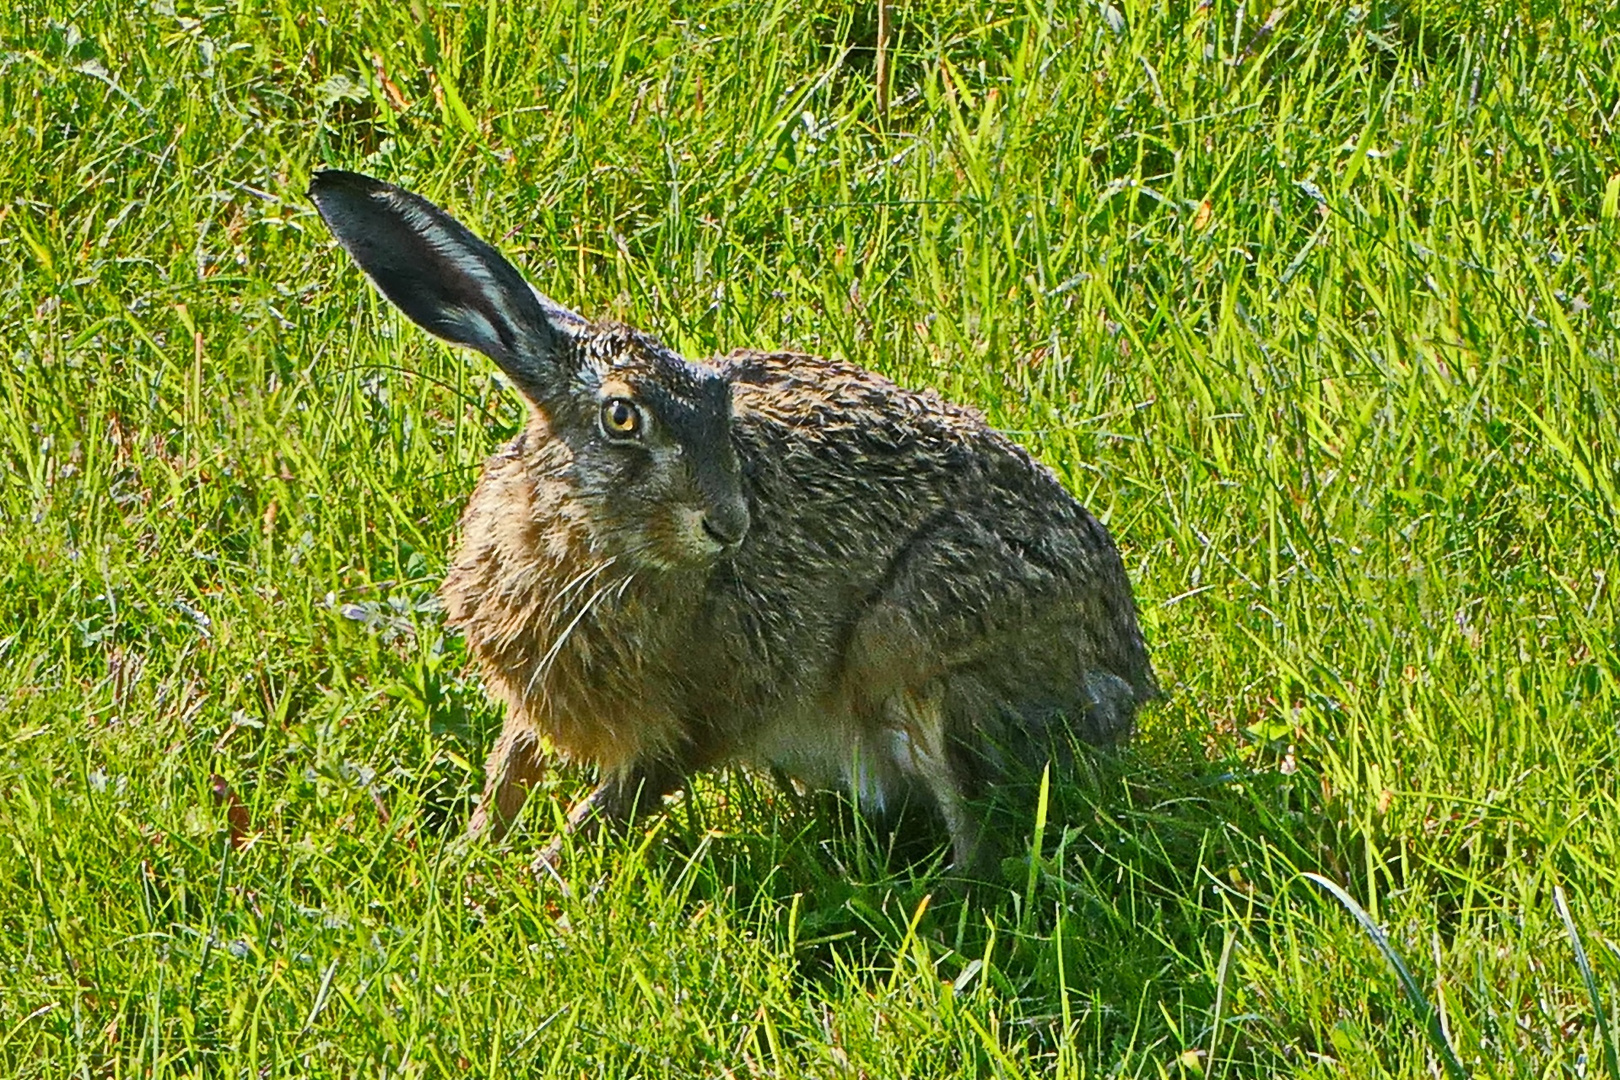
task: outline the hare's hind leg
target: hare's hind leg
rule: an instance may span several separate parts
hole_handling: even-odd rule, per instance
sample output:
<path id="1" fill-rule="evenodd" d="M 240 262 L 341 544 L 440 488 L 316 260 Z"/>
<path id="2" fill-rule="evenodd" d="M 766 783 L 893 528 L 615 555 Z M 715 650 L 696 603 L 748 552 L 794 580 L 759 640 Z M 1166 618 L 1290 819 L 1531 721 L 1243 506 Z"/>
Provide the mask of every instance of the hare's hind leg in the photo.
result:
<path id="1" fill-rule="evenodd" d="M 988 878 L 996 865 L 995 853 L 986 833 L 984 822 L 971 802 L 958 757 L 951 752 L 945 687 L 938 681 L 921 690 L 901 690 L 887 701 L 888 718 L 898 746 L 893 749 L 900 767 L 920 778 L 934 800 L 952 841 L 952 867 L 959 873 Z"/>
<path id="2" fill-rule="evenodd" d="M 468 831 L 473 838 L 487 835 L 492 839 L 500 839 L 515 819 L 525 802 L 530 788 L 543 774 L 545 767 L 538 735 L 531 731 L 508 724 L 499 737 L 486 763 L 486 785 L 479 805 L 472 817 Z"/>

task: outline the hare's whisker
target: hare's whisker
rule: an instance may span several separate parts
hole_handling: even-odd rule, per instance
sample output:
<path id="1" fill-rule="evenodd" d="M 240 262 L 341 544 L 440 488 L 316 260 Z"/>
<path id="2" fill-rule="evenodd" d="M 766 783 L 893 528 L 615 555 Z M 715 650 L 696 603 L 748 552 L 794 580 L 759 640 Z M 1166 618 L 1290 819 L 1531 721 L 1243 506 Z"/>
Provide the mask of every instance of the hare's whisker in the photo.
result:
<path id="1" fill-rule="evenodd" d="M 613 565 L 618 560 L 618 556 L 610 556 L 577 575 L 560 589 L 552 598 L 551 606 L 554 612 L 561 613 L 569 595 Z"/>
<path id="2" fill-rule="evenodd" d="M 623 578 L 618 587 L 615 597 L 616 600 L 622 600 L 624 593 L 635 579 L 636 573 L 632 572 Z"/>
<path id="3" fill-rule="evenodd" d="M 615 588 L 618 582 L 610 582 L 596 590 L 565 627 L 560 635 L 556 638 L 531 675 L 528 688 L 532 692 L 536 685 L 545 677 L 564 645 L 587 613 L 598 603 L 600 599 Z"/>

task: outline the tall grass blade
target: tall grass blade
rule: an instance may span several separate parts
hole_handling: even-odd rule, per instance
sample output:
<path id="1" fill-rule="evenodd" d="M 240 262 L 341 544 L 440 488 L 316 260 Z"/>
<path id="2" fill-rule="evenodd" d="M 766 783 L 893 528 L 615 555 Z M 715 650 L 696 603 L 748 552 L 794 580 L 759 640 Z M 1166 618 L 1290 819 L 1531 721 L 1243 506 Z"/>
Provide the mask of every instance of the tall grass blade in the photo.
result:
<path id="1" fill-rule="evenodd" d="M 1571 914 L 1562 886 L 1554 884 L 1555 904 L 1569 936 L 1587 993 L 1592 1003 L 1599 1037 L 1603 1050 L 1609 1074 L 1615 1080 L 1620 1080 L 1620 1052 L 1608 1027 L 1606 1015 L 1593 971 Z"/>
<path id="2" fill-rule="evenodd" d="M 1457 1056 L 1441 1024 L 1439 1012 L 1427 999 L 1416 980 L 1386 935 L 1362 906 L 1341 887 L 1327 878 L 1312 872 L 1304 872 L 1303 876 L 1325 889 L 1349 911 L 1395 970 L 1409 1003 L 1424 1025 L 1431 1044 L 1441 1059 L 1451 1080 L 1467 1080 L 1468 1075 Z"/>

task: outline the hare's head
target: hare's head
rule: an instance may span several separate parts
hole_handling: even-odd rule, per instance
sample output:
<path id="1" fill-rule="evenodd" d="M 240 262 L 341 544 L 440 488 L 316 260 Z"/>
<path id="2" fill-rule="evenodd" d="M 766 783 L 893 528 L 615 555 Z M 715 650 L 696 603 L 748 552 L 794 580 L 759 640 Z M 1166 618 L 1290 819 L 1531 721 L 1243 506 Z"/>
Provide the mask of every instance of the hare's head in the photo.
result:
<path id="1" fill-rule="evenodd" d="M 384 295 L 422 328 L 453 343 L 477 349 L 493 359 L 541 417 L 550 436 L 566 444 L 573 460 L 565 478 L 603 552 L 661 569 L 708 563 L 743 542 L 750 521 L 731 438 L 731 387 L 715 368 L 686 360 L 649 335 L 614 324 L 592 324 L 531 288 L 507 260 L 440 209 L 412 193 L 351 172 L 327 171 L 315 175 L 309 192 L 327 225 Z"/>

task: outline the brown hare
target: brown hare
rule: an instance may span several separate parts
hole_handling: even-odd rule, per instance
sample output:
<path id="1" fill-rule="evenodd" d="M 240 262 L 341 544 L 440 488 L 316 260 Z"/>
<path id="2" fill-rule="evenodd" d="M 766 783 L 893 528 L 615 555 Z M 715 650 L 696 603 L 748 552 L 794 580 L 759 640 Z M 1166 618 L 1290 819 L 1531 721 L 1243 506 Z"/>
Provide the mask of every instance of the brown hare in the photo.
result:
<path id="1" fill-rule="evenodd" d="M 741 351 L 704 360 L 686 360 L 643 331 L 580 317 L 539 293 L 494 249 L 422 197 L 359 174 L 320 171 L 309 192 L 329 228 L 385 296 L 428 332 L 490 356 L 529 404 L 527 429 L 488 460 L 462 520 L 462 541 L 442 588 L 449 621 L 462 632 L 490 690 L 508 710 L 470 831 L 500 835 L 553 754 L 596 766 L 600 785 L 568 814 L 570 831 L 627 821 L 704 770 L 731 764 L 778 769 L 812 786 L 846 786 L 865 807 L 893 806 L 912 792 L 927 795 L 949 830 L 956 868 L 970 873 L 994 868 L 982 804 L 1015 765 L 1036 768 L 1074 738 L 1096 745 L 1127 737 L 1139 705 L 1158 693 L 1123 564 L 1107 530 L 1047 470 L 972 411 L 847 364 L 798 353 Z"/>

